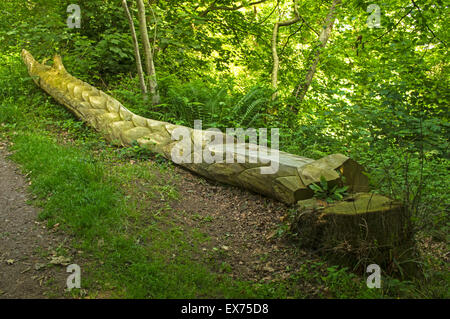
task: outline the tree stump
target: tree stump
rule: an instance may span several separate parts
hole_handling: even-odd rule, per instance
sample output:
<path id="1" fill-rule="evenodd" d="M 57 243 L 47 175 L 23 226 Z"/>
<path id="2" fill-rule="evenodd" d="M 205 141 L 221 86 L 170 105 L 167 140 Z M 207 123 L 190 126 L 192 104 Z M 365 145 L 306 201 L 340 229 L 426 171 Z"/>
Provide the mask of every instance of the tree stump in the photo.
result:
<path id="1" fill-rule="evenodd" d="M 298 202 L 298 211 L 291 224 L 291 232 L 297 234 L 301 246 L 316 249 L 330 258 L 333 262 L 350 267 L 354 270 L 364 270 L 368 264 L 377 264 L 385 271 L 389 273 L 402 272 L 409 272 L 414 268 L 410 260 L 413 255 L 414 247 L 410 218 L 402 204 L 382 195 L 367 193 L 357 193 L 340 202 L 330 204 L 313 198 Z"/>

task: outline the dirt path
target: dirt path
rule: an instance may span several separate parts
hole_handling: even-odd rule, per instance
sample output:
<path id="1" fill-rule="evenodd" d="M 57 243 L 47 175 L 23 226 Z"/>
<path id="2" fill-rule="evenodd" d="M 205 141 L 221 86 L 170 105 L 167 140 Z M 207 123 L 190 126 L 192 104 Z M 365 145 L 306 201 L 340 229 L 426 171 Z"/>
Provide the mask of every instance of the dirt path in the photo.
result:
<path id="1" fill-rule="evenodd" d="M 37 222 L 38 209 L 26 203 L 30 196 L 26 189 L 29 183 L 18 171 L 17 166 L 7 159 L 6 147 L 0 141 L 0 299 L 9 298 L 59 298 L 64 296 L 64 291 L 68 274 L 65 266 L 53 264 L 61 251 L 68 240 L 56 229 L 50 230 L 46 229 L 45 224 Z"/>

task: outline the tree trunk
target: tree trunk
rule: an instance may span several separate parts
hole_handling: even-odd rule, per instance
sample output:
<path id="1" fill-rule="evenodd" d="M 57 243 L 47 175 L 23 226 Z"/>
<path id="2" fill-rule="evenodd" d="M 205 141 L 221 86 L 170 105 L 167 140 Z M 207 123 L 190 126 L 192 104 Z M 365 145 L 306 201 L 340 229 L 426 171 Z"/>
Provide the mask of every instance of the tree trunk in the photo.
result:
<path id="1" fill-rule="evenodd" d="M 300 20 L 300 17 L 298 12 L 297 5 L 294 0 L 294 8 L 295 18 L 282 22 L 276 22 L 273 29 L 272 42 L 273 67 L 272 74 L 272 86 L 275 91 L 272 96 L 272 100 L 276 99 L 278 95 L 277 88 L 278 90 L 278 79 L 279 63 L 279 59 L 277 51 L 277 39 L 278 35 L 279 27 L 292 25 Z"/>
<path id="2" fill-rule="evenodd" d="M 156 78 L 156 74 L 153 57 L 152 51 L 148 35 L 145 11 L 143 0 L 137 0 L 139 21 L 139 25 L 144 51 L 144 59 L 146 70 L 148 77 L 148 83 L 150 91 L 152 95 L 152 101 L 153 105 L 160 104 L 160 98 L 158 90 Z"/>
<path id="3" fill-rule="evenodd" d="M 297 100 L 299 105 L 302 102 L 310 86 L 318 65 L 320 58 L 321 51 L 325 47 L 327 43 L 333 27 L 334 23 L 336 19 L 335 14 L 336 8 L 341 2 L 341 0 L 333 0 L 332 5 L 326 19 L 325 24 L 320 34 L 319 40 L 319 44 L 312 54 L 312 61 L 309 67 L 304 80 L 299 84 L 294 92 L 294 95 Z"/>
<path id="4" fill-rule="evenodd" d="M 279 25 L 278 21 L 274 26 L 272 38 L 272 46 L 273 64 L 272 77 L 271 75 L 272 82 L 272 86 L 275 91 L 272 96 L 272 100 L 275 100 L 278 96 L 278 91 L 277 93 L 278 85 L 278 77 L 279 63 L 279 59 L 277 51 L 277 40 Z"/>
<path id="5" fill-rule="evenodd" d="M 139 78 L 141 89 L 141 91 L 143 95 L 145 101 L 147 98 L 147 88 L 145 82 L 144 76 L 141 59 L 139 50 L 139 46 L 133 21 L 133 19 L 130 12 L 128 8 L 127 2 L 126 0 L 122 0 L 122 4 L 128 19 L 134 47 L 137 70 Z"/>

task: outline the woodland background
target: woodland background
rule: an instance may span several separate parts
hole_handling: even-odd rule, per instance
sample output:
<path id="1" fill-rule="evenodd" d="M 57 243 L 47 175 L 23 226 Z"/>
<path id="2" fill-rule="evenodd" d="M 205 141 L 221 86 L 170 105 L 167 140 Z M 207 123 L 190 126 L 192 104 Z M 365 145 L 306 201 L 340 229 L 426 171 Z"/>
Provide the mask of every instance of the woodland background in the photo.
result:
<path id="1" fill-rule="evenodd" d="M 161 0 L 145 1 L 148 32 L 156 75 L 147 80 L 156 80 L 160 98 L 158 102 L 143 98 L 136 70 L 135 55 L 128 21 L 120 1 L 106 0 L 75 0 L 81 8 L 81 29 L 69 29 L 66 24 L 68 5 L 75 1 L 37 0 L 18 1 L 9 0 L 0 2 L 0 120 L 4 134 L 29 130 L 31 126 L 55 125 L 72 133 L 87 143 L 86 130 L 68 115 L 58 115 L 58 111 L 35 92 L 20 60 L 20 51 L 24 47 L 40 60 L 59 52 L 69 73 L 114 96 L 132 111 L 146 117 L 191 126 L 196 118 L 203 120 L 203 127 L 255 127 L 280 128 L 280 150 L 313 158 L 339 152 L 351 157 L 366 167 L 373 188 L 378 192 L 403 201 L 411 212 L 418 240 L 447 244 L 449 229 L 448 209 L 449 201 L 449 66 L 449 25 L 448 3 L 438 0 L 343 1 L 291 0 L 244 1 L 214 0 L 184 1 Z M 429 257 L 424 263 L 424 277 L 430 287 L 428 296 L 446 296 L 448 279 L 445 259 Z M 380 6 L 381 28 L 369 28 L 367 7 L 372 4 Z M 305 96 L 295 93 L 303 86 L 317 58 L 317 66 Z M 127 1 L 140 40 L 136 1 Z M 273 84 L 274 47 L 279 60 L 276 91 Z M 330 11 L 334 22 L 325 45 L 319 36 L 330 24 Z M 22 109 L 33 103 L 47 106 L 34 113 Z M 398 285 L 414 295 L 421 289 Z M 274 28 L 277 23 L 279 27 L 274 46 Z M 141 155 L 141 150 L 133 149 L 128 151 Z M 32 122 L 24 117 L 35 117 Z"/>

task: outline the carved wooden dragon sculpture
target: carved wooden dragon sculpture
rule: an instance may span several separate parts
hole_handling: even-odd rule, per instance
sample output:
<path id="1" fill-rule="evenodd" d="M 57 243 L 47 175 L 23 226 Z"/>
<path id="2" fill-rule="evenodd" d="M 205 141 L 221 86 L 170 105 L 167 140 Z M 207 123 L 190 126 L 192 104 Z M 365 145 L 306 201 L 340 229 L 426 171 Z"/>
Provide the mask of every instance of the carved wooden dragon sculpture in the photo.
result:
<path id="1" fill-rule="evenodd" d="M 266 195 L 288 204 L 312 197 L 314 192 L 308 187 L 311 183 L 319 182 L 322 175 L 331 184 L 340 180 L 350 187 L 350 191 L 368 191 L 368 182 L 361 166 L 342 154 L 335 154 L 316 160 L 265 148 L 266 154 L 277 154 L 270 157 L 270 162 L 252 154 L 251 150 L 261 150 L 265 147 L 249 143 L 229 144 L 230 137 L 225 134 L 215 136 L 213 144 L 210 131 L 199 130 L 145 118 L 135 114 L 124 107 L 119 101 L 90 85 L 72 76 L 65 70 L 60 56 L 54 56 L 53 66 L 38 63 L 28 51 L 22 50 L 22 57 L 34 82 L 57 101 L 65 106 L 78 117 L 103 134 L 109 141 L 123 145 L 130 145 L 135 141 L 142 147 L 158 153 L 171 160 L 180 142 L 173 136 L 176 131 L 189 132 L 188 141 L 184 140 L 190 145 L 191 154 L 181 154 L 185 158 L 193 159 L 178 164 L 205 177 L 222 182 L 243 187 L 252 191 Z M 212 162 L 195 160 L 196 153 L 208 151 L 212 154 L 234 159 L 232 163 L 220 161 Z M 264 173 L 261 169 L 270 165 L 278 168 L 272 173 Z"/>

